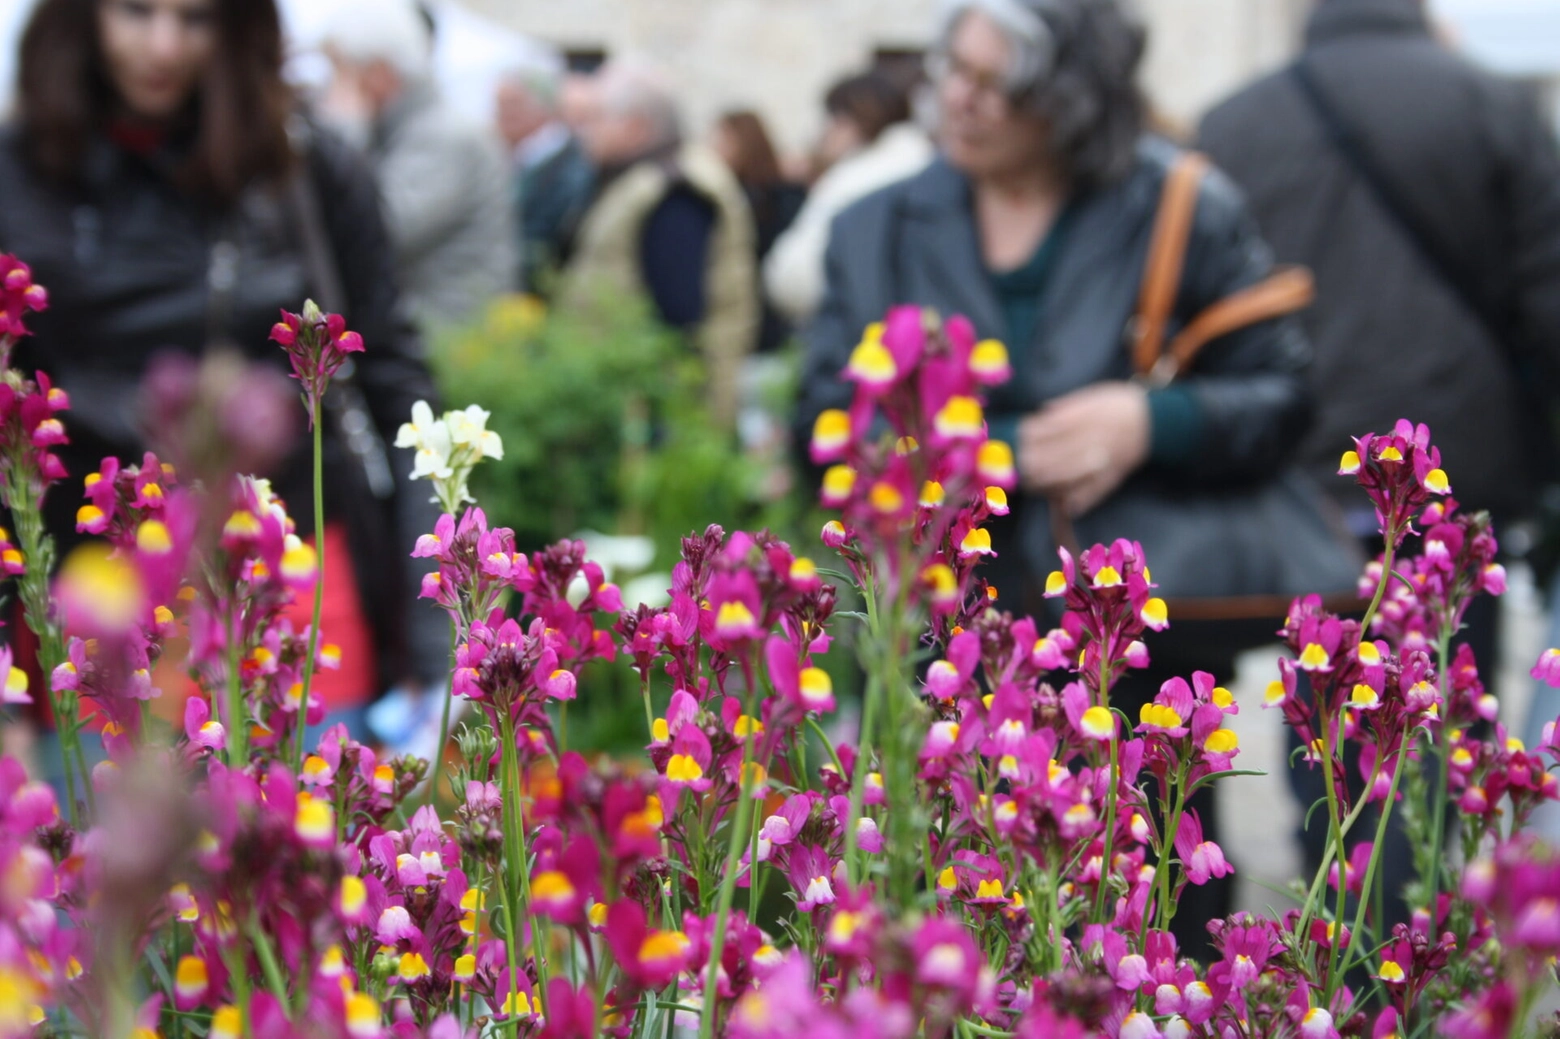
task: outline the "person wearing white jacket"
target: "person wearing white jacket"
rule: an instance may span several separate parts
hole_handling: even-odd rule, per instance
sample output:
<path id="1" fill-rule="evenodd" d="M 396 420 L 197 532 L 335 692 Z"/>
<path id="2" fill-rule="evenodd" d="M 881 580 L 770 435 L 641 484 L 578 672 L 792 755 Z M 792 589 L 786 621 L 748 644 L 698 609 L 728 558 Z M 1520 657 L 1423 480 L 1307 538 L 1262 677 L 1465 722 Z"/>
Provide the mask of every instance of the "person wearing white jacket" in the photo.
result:
<path id="1" fill-rule="evenodd" d="M 774 307 L 796 326 L 807 322 L 819 306 L 825 291 L 824 258 L 832 219 L 856 200 L 921 171 L 934 157 L 934 148 L 926 133 L 910 121 L 910 108 L 905 93 L 879 73 L 868 73 L 843 80 L 830 90 L 824 102 L 831 119 L 822 144 L 825 157 L 839 156 L 814 185 L 796 219 L 777 240 L 763 266 L 764 287 Z"/>

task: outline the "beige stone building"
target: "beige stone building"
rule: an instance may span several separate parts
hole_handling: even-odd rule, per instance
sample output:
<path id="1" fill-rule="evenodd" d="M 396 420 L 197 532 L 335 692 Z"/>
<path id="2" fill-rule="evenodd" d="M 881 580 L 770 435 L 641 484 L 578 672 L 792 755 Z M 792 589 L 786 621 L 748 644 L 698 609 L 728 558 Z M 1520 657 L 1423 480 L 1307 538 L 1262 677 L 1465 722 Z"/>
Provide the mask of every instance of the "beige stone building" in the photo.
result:
<path id="1" fill-rule="evenodd" d="M 920 51 L 932 35 L 943 0 L 552 0 L 462 0 L 463 6 L 577 55 L 636 53 L 666 64 L 679 78 L 690 127 L 698 132 L 723 108 L 748 104 L 764 112 L 779 142 L 786 148 L 802 148 L 819 126 L 818 101 L 833 79 L 871 63 L 875 55 Z M 1190 122 L 1210 103 L 1255 74 L 1281 63 L 1295 48 L 1309 0 L 1135 0 L 1152 33 L 1143 79 L 1156 105 L 1171 119 Z"/>

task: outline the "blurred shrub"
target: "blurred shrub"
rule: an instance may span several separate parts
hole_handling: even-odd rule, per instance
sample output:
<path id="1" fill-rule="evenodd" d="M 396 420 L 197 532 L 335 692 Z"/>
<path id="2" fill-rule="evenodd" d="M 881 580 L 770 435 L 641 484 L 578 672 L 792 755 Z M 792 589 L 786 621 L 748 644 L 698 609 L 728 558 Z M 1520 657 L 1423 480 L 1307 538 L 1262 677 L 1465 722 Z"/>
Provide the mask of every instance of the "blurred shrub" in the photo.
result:
<path id="1" fill-rule="evenodd" d="M 626 300 L 603 306 L 587 316 L 546 314 L 532 297 L 511 297 L 497 303 L 482 322 L 437 336 L 430 358 L 445 401 L 453 407 L 475 402 L 493 413 L 487 427 L 502 435 L 505 458 L 477 470 L 472 489 L 493 521 L 513 528 L 522 547 L 531 548 L 589 529 L 610 533 L 649 535 L 657 545 L 657 566 L 669 566 L 680 537 L 711 522 L 741 525 L 766 512 L 758 497 L 759 465 L 739 451 L 732 436 L 712 426 L 702 402 L 702 365 L 681 337 Z"/>
<path id="2" fill-rule="evenodd" d="M 731 529 L 770 529 L 803 552 L 818 556 L 817 531 L 825 518 L 795 485 L 784 440 L 794 389 L 794 357 L 770 357 L 750 365 L 745 375 L 744 449 L 735 434 L 712 425 L 703 399 L 703 364 L 683 339 L 629 300 L 606 302 L 587 315 L 547 312 L 532 296 L 501 299 L 478 323 L 439 334 L 431 341 L 430 360 L 447 408 L 475 403 L 491 411 L 488 427 L 502 435 L 504 459 L 482 464 L 473 474 L 472 489 L 493 524 L 513 527 L 521 549 L 533 549 L 585 530 L 650 536 L 656 548 L 652 572 L 669 572 L 684 537 L 714 522 Z M 638 685 L 627 669 L 603 667 L 582 674 L 582 695 L 567 722 L 570 749 L 615 752 L 644 745 L 645 726 Z M 857 683 L 848 663 L 835 681 L 845 694 Z M 635 574 L 616 573 L 619 583 Z"/>

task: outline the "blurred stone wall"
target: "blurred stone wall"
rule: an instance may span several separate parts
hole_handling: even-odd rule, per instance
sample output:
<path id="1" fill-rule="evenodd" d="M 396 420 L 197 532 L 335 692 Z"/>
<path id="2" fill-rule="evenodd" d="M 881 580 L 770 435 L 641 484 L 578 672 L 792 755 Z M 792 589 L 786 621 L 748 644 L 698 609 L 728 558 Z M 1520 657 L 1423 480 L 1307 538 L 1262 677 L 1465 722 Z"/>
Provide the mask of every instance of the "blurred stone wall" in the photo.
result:
<path id="1" fill-rule="evenodd" d="M 819 99 L 835 78 L 865 66 L 875 51 L 923 48 L 934 30 L 941 0 L 576 0 L 536 3 L 513 0 L 461 0 L 466 6 L 505 24 L 569 50 L 643 54 L 668 66 L 678 77 L 690 130 L 700 133 L 722 109 L 746 104 L 762 110 L 782 147 L 803 148 L 819 127 Z M 1248 79 L 1279 64 L 1295 49 L 1308 0 L 1135 0 L 1151 28 L 1150 50 L 1144 68 L 1144 83 L 1159 110 L 1173 122 L 1191 124 L 1208 105 Z"/>

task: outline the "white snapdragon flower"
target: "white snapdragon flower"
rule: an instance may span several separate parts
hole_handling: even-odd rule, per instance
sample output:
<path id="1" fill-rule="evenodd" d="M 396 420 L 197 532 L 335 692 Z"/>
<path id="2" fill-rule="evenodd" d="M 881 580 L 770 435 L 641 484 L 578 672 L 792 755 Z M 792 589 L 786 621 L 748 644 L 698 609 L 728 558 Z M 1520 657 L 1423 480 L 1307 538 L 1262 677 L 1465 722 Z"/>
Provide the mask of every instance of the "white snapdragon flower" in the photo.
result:
<path id="1" fill-rule="evenodd" d="M 498 434 L 485 428 L 490 413 L 474 404 L 461 411 L 450 411 L 436 419 L 427 401 L 417 401 L 413 407 L 411 421 L 400 426 L 395 443 L 397 447 L 415 449 L 414 468 L 410 475 L 412 479 L 428 478 L 434 486 L 434 502 L 453 515 L 461 504 L 474 501 L 469 492 L 468 482 L 472 469 L 484 458 L 502 459 L 502 442 Z"/>
<path id="2" fill-rule="evenodd" d="M 467 447 L 476 450 L 478 460 L 485 458 L 501 459 L 503 450 L 501 440 L 498 433 L 485 429 L 490 412 L 474 404 L 461 411 L 448 411 L 444 417 L 452 444 L 458 447 Z"/>

